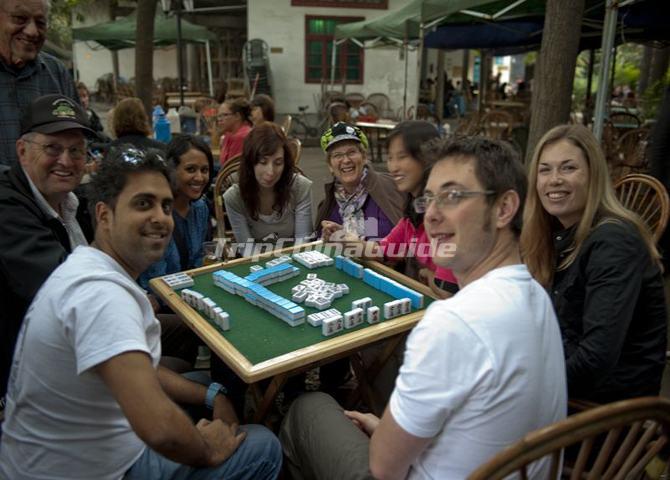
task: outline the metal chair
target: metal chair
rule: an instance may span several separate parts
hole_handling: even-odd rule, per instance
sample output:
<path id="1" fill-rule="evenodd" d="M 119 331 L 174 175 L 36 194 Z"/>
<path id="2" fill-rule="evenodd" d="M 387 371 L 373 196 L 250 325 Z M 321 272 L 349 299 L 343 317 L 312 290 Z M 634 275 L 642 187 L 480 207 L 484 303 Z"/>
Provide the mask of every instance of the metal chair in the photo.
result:
<path id="1" fill-rule="evenodd" d="M 617 197 L 624 207 L 638 214 L 651 231 L 653 238 L 657 241 L 665 229 L 670 211 L 670 199 L 666 190 L 662 183 L 653 177 L 645 174 L 629 174 L 616 181 L 614 187 Z"/>
<path id="2" fill-rule="evenodd" d="M 642 477 L 648 464 L 658 456 L 662 463 L 668 461 L 668 429 L 670 425 L 670 401 L 660 397 L 643 397 L 600 406 L 575 415 L 528 434 L 522 439 L 503 450 L 470 474 L 468 480 L 500 480 L 515 472 L 523 479 L 528 478 L 528 468 L 533 462 L 546 457 L 551 458 L 551 479 L 558 478 L 563 448 L 580 446 L 575 461 L 566 461 L 563 466 L 561 478 L 580 479 L 638 479 Z"/>

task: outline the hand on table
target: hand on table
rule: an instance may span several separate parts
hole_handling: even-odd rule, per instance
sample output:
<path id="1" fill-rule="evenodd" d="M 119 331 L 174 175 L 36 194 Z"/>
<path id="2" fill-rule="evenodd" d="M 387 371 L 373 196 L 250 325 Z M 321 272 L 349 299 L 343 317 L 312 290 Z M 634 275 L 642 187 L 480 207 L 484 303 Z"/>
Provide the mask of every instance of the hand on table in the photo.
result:
<path id="1" fill-rule="evenodd" d="M 348 418 L 361 430 L 367 435 L 371 437 L 379 424 L 380 420 L 378 417 L 371 413 L 366 414 L 356 411 L 348 411 L 344 410 L 344 415 Z"/>
<path id="2" fill-rule="evenodd" d="M 328 220 L 324 220 L 321 222 L 322 234 L 322 238 L 324 242 L 337 241 L 337 240 L 331 238 L 335 232 L 340 231 L 343 229 L 342 225 L 336 223 Z"/>
<path id="3" fill-rule="evenodd" d="M 202 419 L 195 425 L 208 447 L 208 462 L 209 466 L 218 466 L 230 457 L 236 450 L 246 437 L 246 432 L 238 430 L 238 423 L 228 424 L 220 420 L 215 420 L 211 421 Z"/>
<path id="4" fill-rule="evenodd" d="M 218 419 L 228 424 L 239 423 L 239 420 L 232 404 L 227 397 L 221 394 L 217 394 L 214 399 L 214 405 L 212 418 L 215 420 Z"/>

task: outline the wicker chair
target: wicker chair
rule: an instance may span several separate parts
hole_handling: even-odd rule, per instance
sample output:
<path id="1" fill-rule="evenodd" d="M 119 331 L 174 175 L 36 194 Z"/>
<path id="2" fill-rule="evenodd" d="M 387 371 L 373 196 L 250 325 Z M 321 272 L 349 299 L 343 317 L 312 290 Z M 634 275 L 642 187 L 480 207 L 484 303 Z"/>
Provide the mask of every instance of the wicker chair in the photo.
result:
<path id="1" fill-rule="evenodd" d="M 512 129 L 515 122 L 514 117 L 508 112 L 501 110 L 491 110 L 482 116 L 479 124 L 482 134 L 490 138 L 498 140 L 506 140 L 510 138 Z"/>
<path id="2" fill-rule="evenodd" d="M 615 192 L 619 200 L 625 207 L 639 215 L 640 217 L 650 229 L 654 239 L 658 240 L 665 229 L 670 211 L 670 200 L 667 192 L 663 184 L 653 177 L 643 174 L 631 174 L 619 179 L 614 185 Z"/>
<path id="3" fill-rule="evenodd" d="M 386 118 L 393 118 L 397 119 L 400 118 L 391 108 L 391 103 L 389 98 L 387 94 L 381 93 L 373 93 L 367 96 L 366 102 L 375 105 L 377 111 L 380 116 Z"/>
<path id="4" fill-rule="evenodd" d="M 302 145 L 301 141 L 297 138 L 289 138 L 289 145 L 293 154 L 294 158 L 294 165 L 297 166 L 300 162 L 302 150 Z"/>
<path id="5" fill-rule="evenodd" d="M 649 134 L 649 128 L 638 128 L 626 132 L 617 139 L 615 145 L 614 150 L 610 156 L 610 165 L 611 175 L 613 179 L 617 179 L 631 173 L 644 173 L 648 167 L 646 155 L 647 141 Z"/>
<path id="6" fill-rule="evenodd" d="M 225 205 L 223 199 L 223 193 L 238 180 L 237 174 L 242 157 L 239 155 L 228 160 L 221 169 L 217 176 L 214 187 L 213 195 L 215 211 L 215 216 L 217 223 L 217 233 L 219 238 L 232 238 L 232 232 L 226 229 L 226 220 Z"/>
<path id="7" fill-rule="evenodd" d="M 289 132 L 292 124 L 292 116 L 289 114 L 287 114 L 284 119 L 281 125 L 281 127 L 284 133 L 288 135 Z"/>
<path id="8" fill-rule="evenodd" d="M 668 461 L 668 429 L 670 425 L 670 401 L 659 397 L 642 397 L 601 406 L 569 417 L 556 423 L 530 433 L 514 444 L 503 450 L 469 475 L 468 480 L 489 480 L 502 479 L 515 472 L 523 479 L 528 478 L 527 468 L 532 463 L 547 456 L 551 456 L 551 474 L 548 478 L 556 479 L 561 464 L 562 450 L 567 447 L 580 446 L 575 462 L 565 461 L 561 478 L 580 479 L 642 479 L 646 466 L 657 456 L 663 461 Z"/>

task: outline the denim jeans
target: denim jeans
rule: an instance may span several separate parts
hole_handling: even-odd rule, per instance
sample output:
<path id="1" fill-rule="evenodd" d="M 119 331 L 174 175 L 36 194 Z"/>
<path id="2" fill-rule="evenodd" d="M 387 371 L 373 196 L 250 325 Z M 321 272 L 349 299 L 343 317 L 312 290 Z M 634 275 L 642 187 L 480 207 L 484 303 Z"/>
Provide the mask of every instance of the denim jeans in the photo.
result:
<path id="1" fill-rule="evenodd" d="M 247 479 L 251 480 L 276 479 L 280 473 L 282 461 L 282 451 L 279 441 L 271 431 L 260 425 L 244 425 L 239 428 L 247 432 L 247 436 L 232 456 L 219 466 L 208 468 L 199 468 L 182 465 L 167 459 L 149 448 L 146 448 L 144 452 L 123 478 L 127 480 L 240 480 Z"/>

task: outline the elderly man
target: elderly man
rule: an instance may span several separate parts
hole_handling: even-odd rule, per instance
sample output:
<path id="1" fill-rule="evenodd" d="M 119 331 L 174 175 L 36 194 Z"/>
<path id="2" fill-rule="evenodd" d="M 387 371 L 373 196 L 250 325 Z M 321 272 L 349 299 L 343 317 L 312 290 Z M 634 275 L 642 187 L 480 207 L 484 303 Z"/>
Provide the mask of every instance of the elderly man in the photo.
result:
<path id="1" fill-rule="evenodd" d="M 80 184 L 86 161 L 86 142 L 83 133 L 90 131 L 85 113 L 78 103 L 62 95 L 48 95 L 39 98 L 29 105 L 22 120 L 21 136 L 15 143 L 19 162 L 0 174 L 0 310 L 2 314 L 0 324 L 0 397 L 4 394 L 16 337 L 23 317 L 31 300 L 48 276 L 76 246 L 88 244 L 75 217 L 79 201 L 72 191 Z"/>
<path id="2" fill-rule="evenodd" d="M 479 137 L 444 142 L 434 153 L 437 160 L 430 173 L 423 197 L 416 198 L 415 209 L 425 213 L 424 221 L 436 264 L 453 270 L 461 290 L 450 299 L 433 302 L 408 338 L 404 360 L 388 405 L 382 418 L 356 412 L 344 412 L 331 397 L 318 393 L 302 396 L 291 406 L 280 435 L 293 478 L 419 478 L 462 479 L 499 450 L 530 431 L 564 418 L 566 411 L 566 383 L 561 338 L 551 300 L 521 261 L 518 244 L 526 186 L 525 173 L 514 152 L 504 144 Z M 532 466 L 529 478 L 547 478 L 549 463 L 543 460 Z"/>
<path id="3" fill-rule="evenodd" d="M 161 352 L 160 327 L 147 296 L 135 280 L 148 266 L 161 258 L 173 232 L 171 177 L 165 160 L 156 151 L 121 150 L 108 155 L 92 182 L 91 199 L 96 218 L 95 243 L 79 247 L 50 276 L 31 304 L 23 324 L 12 367 L 0 455 L 0 477 L 16 479 L 58 478 L 111 480 L 122 479 L 276 479 L 282 466 L 281 446 L 272 432 L 258 425 L 239 426 L 221 384 L 211 383 L 208 387 L 190 381 L 158 365 Z M 176 403 L 207 406 L 211 411 L 212 421 L 201 419 L 196 426 Z"/>
<path id="4" fill-rule="evenodd" d="M 17 160 L 15 143 L 20 133 L 20 116 L 35 98 L 49 94 L 61 94 L 79 101 L 72 78 L 60 61 L 48 54 L 40 52 L 46 37 L 48 26 L 48 8 L 49 4 L 47 0 L 0 0 L 0 93 L 0 160 L 0 165 L 13 165 Z"/>

